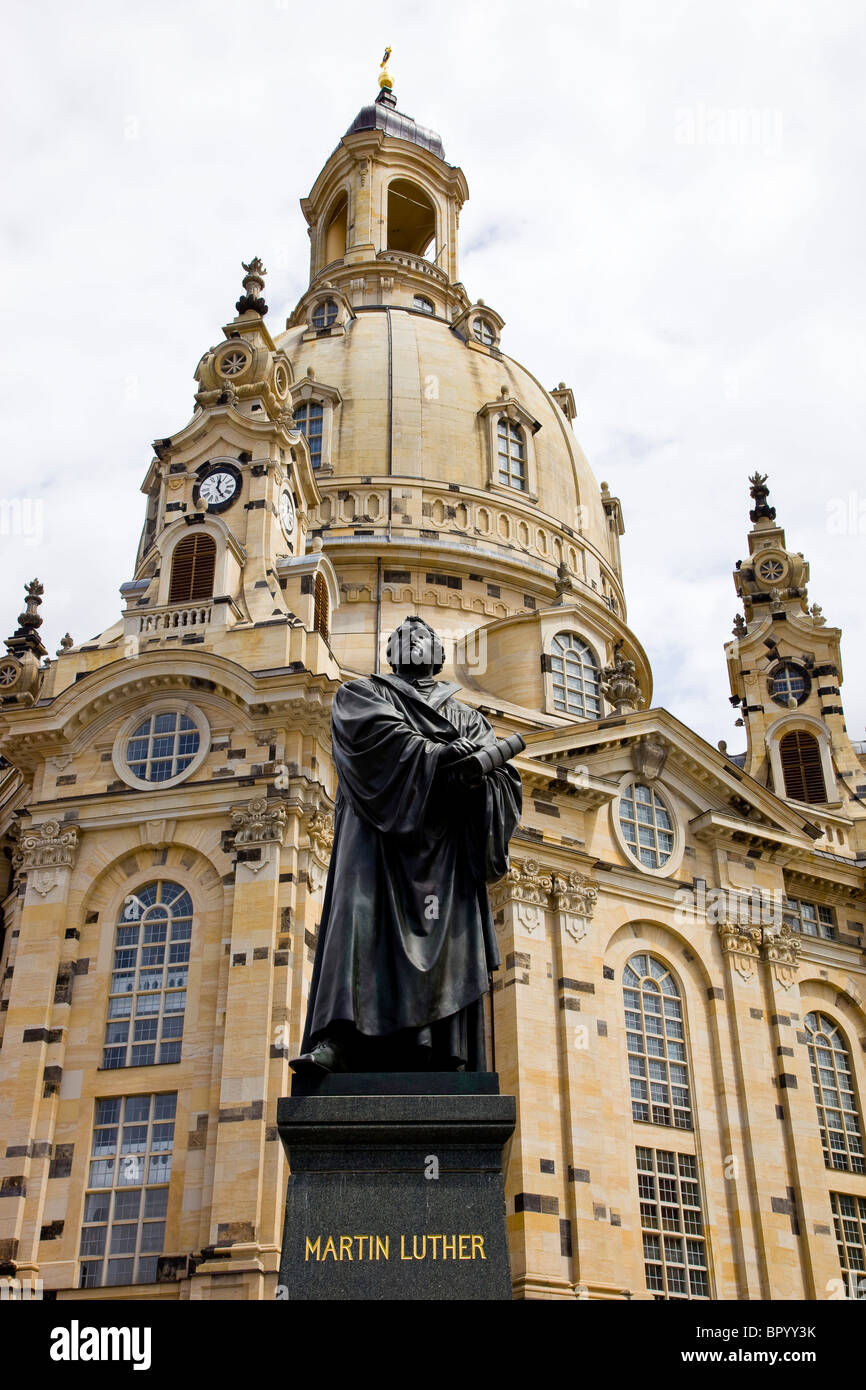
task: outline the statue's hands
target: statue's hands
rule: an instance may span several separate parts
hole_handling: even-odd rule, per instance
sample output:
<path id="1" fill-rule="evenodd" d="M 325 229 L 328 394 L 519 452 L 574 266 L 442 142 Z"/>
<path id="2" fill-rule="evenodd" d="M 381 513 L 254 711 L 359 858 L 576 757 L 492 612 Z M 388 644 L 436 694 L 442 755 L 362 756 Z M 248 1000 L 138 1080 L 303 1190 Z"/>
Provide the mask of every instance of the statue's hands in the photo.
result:
<path id="1" fill-rule="evenodd" d="M 439 767 L 446 767 L 470 755 L 479 747 L 470 738 L 461 737 L 445 745 L 439 757 Z"/>

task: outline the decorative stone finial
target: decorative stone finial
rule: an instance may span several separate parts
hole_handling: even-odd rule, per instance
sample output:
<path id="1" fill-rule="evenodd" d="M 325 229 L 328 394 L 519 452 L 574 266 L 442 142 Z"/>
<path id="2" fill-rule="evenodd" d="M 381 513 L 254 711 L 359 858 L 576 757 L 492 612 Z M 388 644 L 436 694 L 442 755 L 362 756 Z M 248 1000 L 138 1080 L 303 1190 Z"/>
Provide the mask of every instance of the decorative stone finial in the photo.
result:
<path id="1" fill-rule="evenodd" d="M 735 637 L 745 637 L 747 634 L 747 626 L 742 615 L 738 613 L 734 616 L 732 632 Z"/>
<path id="2" fill-rule="evenodd" d="M 767 485 L 767 475 L 757 472 L 749 478 L 750 485 L 750 495 L 755 501 L 755 508 L 750 511 L 750 518 L 754 524 L 760 519 L 775 520 L 776 510 L 768 505 L 767 500 L 770 491 Z"/>
<path id="3" fill-rule="evenodd" d="M 5 644 L 10 654 L 21 656 L 25 651 L 32 652 L 37 658 L 48 654 L 37 632 L 44 620 L 38 613 L 38 609 L 41 605 L 44 587 L 37 578 L 25 585 L 26 598 L 24 610 L 18 616 L 19 626 L 11 638 L 5 639 Z"/>
<path id="4" fill-rule="evenodd" d="M 248 264 L 242 262 L 242 267 L 247 273 L 243 280 L 244 293 L 235 304 L 238 315 L 251 311 L 263 316 L 268 312 L 268 307 L 262 295 L 265 283 L 266 270 L 261 259 L 256 256 Z"/>
<path id="5" fill-rule="evenodd" d="M 60 646 L 57 650 L 56 655 L 66 654 L 74 645 L 74 640 L 68 631 L 61 639 Z"/>
<path id="6" fill-rule="evenodd" d="M 823 611 L 821 606 L 817 604 L 813 604 L 809 610 L 810 615 L 813 619 L 816 626 L 822 626 L 826 624 L 826 620 L 823 616 Z"/>
<path id="7" fill-rule="evenodd" d="M 605 697 L 613 706 L 616 714 L 631 713 L 642 707 L 645 702 L 635 675 L 635 663 L 623 657 L 617 648 L 612 666 L 605 668 L 602 674 L 601 690 Z"/>

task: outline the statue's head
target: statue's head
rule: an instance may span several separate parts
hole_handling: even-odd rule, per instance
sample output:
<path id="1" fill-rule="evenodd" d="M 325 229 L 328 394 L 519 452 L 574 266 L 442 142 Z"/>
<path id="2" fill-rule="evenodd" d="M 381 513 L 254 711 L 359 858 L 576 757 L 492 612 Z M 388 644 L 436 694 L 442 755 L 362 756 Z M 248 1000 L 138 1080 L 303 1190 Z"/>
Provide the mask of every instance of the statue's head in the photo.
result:
<path id="1" fill-rule="evenodd" d="M 426 668 L 435 674 L 442 669 L 445 659 L 444 649 L 441 641 L 432 628 L 421 617 L 409 616 L 390 635 L 387 645 L 387 659 L 393 670 L 398 671 L 406 670 L 417 673 Z"/>

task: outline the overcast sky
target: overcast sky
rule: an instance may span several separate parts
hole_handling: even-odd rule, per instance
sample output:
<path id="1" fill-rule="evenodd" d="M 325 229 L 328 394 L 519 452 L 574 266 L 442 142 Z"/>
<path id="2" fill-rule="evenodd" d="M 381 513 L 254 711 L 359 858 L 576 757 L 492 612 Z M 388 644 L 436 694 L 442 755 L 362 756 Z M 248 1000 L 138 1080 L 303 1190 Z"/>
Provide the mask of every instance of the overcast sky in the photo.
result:
<path id="1" fill-rule="evenodd" d="M 504 315 L 503 347 L 550 387 L 564 379 L 576 392 L 578 435 L 596 472 L 622 500 L 626 523 L 623 552 L 630 624 L 650 654 L 659 703 L 710 740 L 746 746 L 729 704 L 723 649 L 737 607 L 730 570 L 747 553 L 748 473 L 766 471 L 788 544 L 811 562 L 810 597 L 843 632 L 846 719 L 852 738 L 864 737 L 866 670 L 862 576 L 866 523 L 863 447 L 866 413 L 863 246 L 866 18 L 862 3 L 785 0 L 617 0 L 394 3 L 192 0 L 140 4 L 45 1 L 5 8 L 0 385 L 6 421 L 0 500 L 20 499 L 28 534 L 0 535 L 0 630 L 12 633 L 25 581 L 37 574 L 46 586 L 43 634 L 52 655 L 66 629 L 82 641 L 117 620 L 120 584 L 132 575 L 152 439 L 178 431 L 192 414 L 195 364 L 234 311 L 242 260 L 259 253 L 268 267 L 269 324 L 276 333 L 307 284 L 308 238 L 298 203 L 359 108 L 374 97 L 381 49 L 389 42 L 399 107 L 442 134 L 448 159 L 465 170 L 472 195 L 461 219 L 463 283 Z"/>

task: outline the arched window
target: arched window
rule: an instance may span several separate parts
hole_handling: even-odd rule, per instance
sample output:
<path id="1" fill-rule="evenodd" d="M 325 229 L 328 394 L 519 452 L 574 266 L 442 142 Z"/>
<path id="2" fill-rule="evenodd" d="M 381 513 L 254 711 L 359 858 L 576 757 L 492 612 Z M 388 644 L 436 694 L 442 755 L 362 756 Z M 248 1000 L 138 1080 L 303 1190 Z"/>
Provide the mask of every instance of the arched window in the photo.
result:
<path id="1" fill-rule="evenodd" d="M 487 346 L 491 346 L 495 341 L 495 333 L 491 325 L 488 320 L 482 317 L 477 317 L 473 323 L 473 334 L 477 341 Z"/>
<path id="2" fill-rule="evenodd" d="M 115 1068 L 180 1062 L 192 926 L 193 904 L 184 887 L 172 881 L 154 881 L 125 897 L 118 918 L 102 1068 Z"/>
<path id="3" fill-rule="evenodd" d="M 595 718 L 600 714 L 600 674 L 595 658 L 590 648 L 574 634 L 562 631 L 553 638 L 550 661 L 553 679 L 554 708 L 580 717 Z"/>
<path id="4" fill-rule="evenodd" d="M 387 249 L 402 251 L 424 257 L 435 237 L 436 225 L 435 207 L 429 197 L 421 187 L 407 179 L 396 179 L 390 185 L 388 191 L 388 220 Z"/>
<path id="5" fill-rule="evenodd" d="M 522 491 L 526 491 L 526 448 L 522 426 L 501 414 L 497 427 L 498 455 L 498 478 L 500 483 Z"/>
<path id="6" fill-rule="evenodd" d="M 315 470 L 321 467 L 322 457 L 323 427 L 323 406 L 317 402 L 306 401 L 294 408 L 294 417 L 296 426 L 302 431 L 307 440 L 311 457 L 312 466 Z"/>
<path id="7" fill-rule="evenodd" d="M 829 1168 L 860 1173 L 866 1172 L 859 1112 L 855 1095 L 850 1056 L 845 1037 L 838 1025 L 823 1013 L 811 1012 L 805 1016 L 804 1023 L 808 1041 L 809 1057 L 825 1163 Z"/>
<path id="8" fill-rule="evenodd" d="M 329 627 L 330 607 L 327 583 L 323 575 L 319 573 L 315 577 L 314 596 L 314 629 L 327 640 L 329 636 Z"/>
<path id="9" fill-rule="evenodd" d="M 212 597 L 215 573 L 216 555 L 216 546 L 214 538 L 204 532 L 185 537 L 176 547 L 172 557 L 172 567 L 169 594 L 169 604 L 199 601 Z"/>
<path id="10" fill-rule="evenodd" d="M 414 308 L 423 312 L 431 315 L 435 314 L 435 305 L 425 296 L 419 294 L 414 296 L 413 303 Z"/>
<path id="11" fill-rule="evenodd" d="M 346 195 L 342 194 L 337 200 L 328 218 L 325 235 L 324 264 L 329 264 L 334 261 L 342 258 L 345 254 L 347 243 L 347 215 L 348 207 Z"/>
<path id="12" fill-rule="evenodd" d="M 827 800 L 820 748 L 817 739 L 810 733 L 797 729 L 784 734 L 779 741 L 779 752 L 787 797 L 806 803 L 819 803 Z"/>
<path id="13" fill-rule="evenodd" d="M 327 299 L 318 303 L 313 310 L 311 317 L 312 326 L 318 331 L 329 329 L 337 319 L 338 313 L 338 306 L 335 300 Z"/>
<path id="14" fill-rule="evenodd" d="M 633 1120 L 683 1129 L 693 1129 L 688 1077 L 682 1001 L 671 973 L 664 964 L 649 954 L 638 954 L 629 960 L 623 974 L 632 1110 Z"/>

